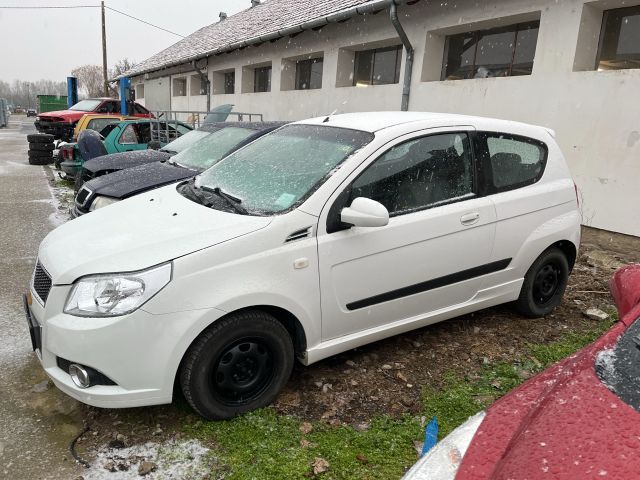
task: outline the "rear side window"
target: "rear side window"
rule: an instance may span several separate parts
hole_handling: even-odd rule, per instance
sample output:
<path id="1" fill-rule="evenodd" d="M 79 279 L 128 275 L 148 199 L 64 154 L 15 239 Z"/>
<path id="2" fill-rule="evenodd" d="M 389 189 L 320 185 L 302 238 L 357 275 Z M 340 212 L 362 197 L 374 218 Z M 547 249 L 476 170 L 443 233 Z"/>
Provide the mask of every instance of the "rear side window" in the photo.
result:
<path id="1" fill-rule="evenodd" d="M 544 143 L 530 138 L 498 133 L 484 133 L 480 135 L 486 143 L 486 152 L 483 160 L 485 175 L 488 181 L 488 193 L 495 193 L 515 189 L 535 183 L 541 178 L 546 164 L 547 148 Z"/>

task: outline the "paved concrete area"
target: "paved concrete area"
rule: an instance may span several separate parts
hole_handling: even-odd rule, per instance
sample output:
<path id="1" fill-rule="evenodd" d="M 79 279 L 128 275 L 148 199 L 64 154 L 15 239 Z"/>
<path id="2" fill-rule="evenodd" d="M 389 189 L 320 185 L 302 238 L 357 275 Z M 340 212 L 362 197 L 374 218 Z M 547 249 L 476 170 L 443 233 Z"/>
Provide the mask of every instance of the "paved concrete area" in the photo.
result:
<path id="1" fill-rule="evenodd" d="M 31 347 L 22 304 L 21 296 L 27 287 L 35 263 L 39 242 L 59 222 L 56 205 L 46 172 L 46 167 L 32 166 L 27 163 L 27 134 L 34 133 L 33 120 L 22 116 L 12 116 L 9 128 L 0 129 L 0 350 L 0 478 L 13 479 L 73 479 L 82 474 L 82 468 L 75 464 L 68 452 L 68 444 L 82 427 L 77 403 L 60 392 L 49 383 Z"/>

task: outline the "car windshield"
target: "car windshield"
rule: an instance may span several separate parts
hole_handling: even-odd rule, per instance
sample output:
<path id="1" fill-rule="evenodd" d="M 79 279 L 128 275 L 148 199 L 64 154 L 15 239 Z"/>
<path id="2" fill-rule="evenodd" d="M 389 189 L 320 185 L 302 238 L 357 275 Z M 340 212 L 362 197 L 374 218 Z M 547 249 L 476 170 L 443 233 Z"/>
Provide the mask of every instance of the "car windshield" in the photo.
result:
<path id="1" fill-rule="evenodd" d="M 596 371 L 603 384 L 624 402 L 640 413 L 640 319 L 625 331 L 614 348 L 600 352 L 596 359 Z"/>
<path id="2" fill-rule="evenodd" d="M 98 105 L 103 101 L 100 100 L 83 100 L 70 107 L 70 110 L 83 111 L 89 112 L 95 110 Z"/>
<path id="3" fill-rule="evenodd" d="M 318 185 L 328 177 L 336 167 L 355 151 L 370 142 L 374 138 L 371 133 L 348 129 L 325 126 L 309 125 L 289 125 L 261 138 L 232 154 L 199 176 L 197 180 L 197 185 L 210 188 L 219 188 L 229 195 L 241 200 L 242 207 L 250 213 L 270 215 L 285 210 L 302 200 Z"/>
<path id="4" fill-rule="evenodd" d="M 208 135 L 187 149 L 172 158 L 171 161 L 185 167 L 200 170 L 205 170 L 213 165 L 225 156 L 240 143 L 256 133 L 256 130 L 246 128 L 232 127 L 226 127 Z M 170 143 L 166 148 L 170 148 Z"/>
<path id="5" fill-rule="evenodd" d="M 159 150 L 171 153 L 179 153 L 193 145 L 200 140 L 211 134 L 211 132 L 202 130 L 192 130 L 182 135 L 176 139 L 166 145 Z"/>

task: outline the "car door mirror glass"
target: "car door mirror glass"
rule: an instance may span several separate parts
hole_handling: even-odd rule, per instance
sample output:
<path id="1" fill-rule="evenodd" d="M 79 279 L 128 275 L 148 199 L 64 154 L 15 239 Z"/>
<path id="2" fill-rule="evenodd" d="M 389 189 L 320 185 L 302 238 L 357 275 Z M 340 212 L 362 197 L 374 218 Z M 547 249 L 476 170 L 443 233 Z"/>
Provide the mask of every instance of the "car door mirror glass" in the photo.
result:
<path id="1" fill-rule="evenodd" d="M 389 213 L 385 206 L 374 200 L 363 197 L 359 197 L 354 199 L 349 207 L 342 209 L 340 216 L 342 222 L 348 224 L 359 227 L 380 227 L 389 224 Z"/>

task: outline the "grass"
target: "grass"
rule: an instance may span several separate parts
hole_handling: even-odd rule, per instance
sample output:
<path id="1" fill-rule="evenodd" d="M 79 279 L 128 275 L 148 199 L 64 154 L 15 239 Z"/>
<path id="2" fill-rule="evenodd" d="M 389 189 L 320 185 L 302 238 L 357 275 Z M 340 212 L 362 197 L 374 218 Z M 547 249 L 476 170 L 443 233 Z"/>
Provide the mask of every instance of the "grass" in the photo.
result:
<path id="1" fill-rule="evenodd" d="M 199 422 L 185 428 L 187 435 L 196 437 L 215 445 L 211 455 L 216 457 L 211 478 L 246 479 L 293 479 L 313 477 L 313 462 L 318 457 L 328 461 L 328 470 L 319 477 L 330 479 L 379 479 L 400 478 L 407 467 L 417 460 L 414 442 L 422 440 L 424 432 L 419 418 L 407 416 L 395 420 L 386 416 L 374 418 L 368 430 L 358 431 L 348 426 L 331 426 L 321 422 L 313 422 L 311 431 L 305 435 L 300 429 L 303 420 L 276 414 L 272 409 L 263 409 L 226 422 Z M 528 352 L 515 362 L 483 365 L 480 370 L 463 377 L 447 374 L 438 388 L 426 387 L 423 391 L 423 413 L 426 418 L 437 417 L 439 425 L 439 438 L 443 438 L 470 416 L 483 409 L 534 374 L 583 347 L 597 338 L 612 325 L 616 317 L 613 313 L 610 321 L 598 323 L 584 333 L 569 332 L 556 341 L 545 345 L 529 345 Z"/>

